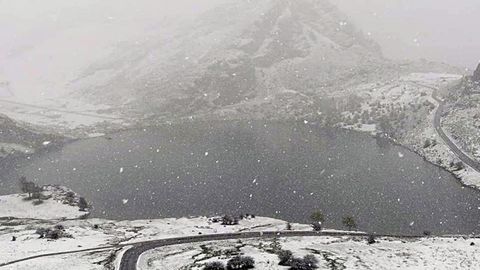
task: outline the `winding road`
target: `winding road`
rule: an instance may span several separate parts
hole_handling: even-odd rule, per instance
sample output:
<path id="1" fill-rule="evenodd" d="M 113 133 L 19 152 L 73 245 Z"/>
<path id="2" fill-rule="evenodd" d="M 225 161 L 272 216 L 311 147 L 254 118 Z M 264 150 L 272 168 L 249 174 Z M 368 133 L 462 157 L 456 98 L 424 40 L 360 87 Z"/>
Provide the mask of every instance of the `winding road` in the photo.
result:
<path id="1" fill-rule="evenodd" d="M 462 151 L 451 139 L 444 131 L 441 126 L 441 119 L 444 112 L 445 106 L 445 100 L 438 97 L 438 93 L 439 89 L 434 87 L 421 84 L 417 84 L 423 87 L 426 87 L 433 90 L 432 97 L 439 104 L 435 113 L 433 125 L 437 133 L 450 149 L 461 161 L 480 173 L 480 163 L 476 161 Z"/>
<path id="2" fill-rule="evenodd" d="M 150 242 L 146 244 L 133 245 L 130 249 L 126 250 L 122 257 L 119 270 L 137 270 L 137 265 L 140 255 L 149 250 L 161 247 L 183 244 L 203 242 L 213 241 L 246 239 L 259 238 L 265 239 L 279 237 L 285 238 L 288 237 L 302 237 L 341 236 L 354 236 L 367 237 L 367 234 L 355 232 L 339 232 L 295 231 L 266 231 L 264 232 L 249 232 L 224 234 L 204 235 L 178 238 L 164 239 Z M 376 235 L 376 237 L 389 237 L 407 239 L 414 239 L 422 237 L 420 236 L 416 236 Z"/>
<path id="3" fill-rule="evenodd" d="M 88 252 L 103 251 L 128 247 L 131 247 L 126 250 L 121 259 L 120 270 L 136 270 L 139 257 L 146 251 L 160 247 L 191 243 L 226 240 L 232 240 L 258 238 L 265 239 L 279 237 L 307 237 L 335 236 L 339 237 L 344 236 L 352 236 L 367 237 L 366 233 L 353 232 L 309 231 L 266 231 L 262 232 L 246 232 L 222 234 L 201 235 L 162 239 L 156 240 L 142 241 L 138 242 L 104 246 L 99 247 L 59 252 L 42 254 L 28 257 L 0 264 L 0 268 L 31 260 L 48 257 L 55 256 Z M 407 239 L 413 239 L 420 238 L 423 236 L 403 235 L 374 235 L 377 237 L 383 237 Z M 446 237 L 456 237 L 454 236 L 443 236 Z"/>

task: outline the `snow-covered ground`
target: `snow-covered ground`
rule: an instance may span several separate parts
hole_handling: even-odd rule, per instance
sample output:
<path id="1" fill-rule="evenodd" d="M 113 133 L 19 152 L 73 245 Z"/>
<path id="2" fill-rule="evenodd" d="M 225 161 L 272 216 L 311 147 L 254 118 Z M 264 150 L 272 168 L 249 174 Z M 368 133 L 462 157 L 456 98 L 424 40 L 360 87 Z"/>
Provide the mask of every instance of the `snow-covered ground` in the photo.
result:
<path id="1" fill-rule="evenodd" d="M 287 221 L 264 217 L 250 217 L 240 220 L 239 225 L 227 226 L 206 217 L 127 221 L 115 221 L 99 219 L 58 220 L 59 217 L 78 218 L 78 206 L 66 206 L 57 201 L 67 189 L 50 187 L 44 193 L 54 195 L 52 199 L 37 207 L 30 202 L 22 200 L 22 195 L 12 195 L 0 197 L 0 210 L 18 218 L 0 218 L 0 264 L 28 257 L 46 254 L 95 248 L 99 250 L 37 258 L 5 266 L 3 269 L 66 269 L 112 269 L 119 264 L 121 254 L 133 243 L 145 241 L 177 237 L 240 232 L 261 231 L 283 231 L 287 229 Z M 339 263 L 340 270 L 344 264 L 349 269 L 382 269 L 383 265 L 414 269 L 420 265 L 426 269 L 447 269 L 456 266 L 466 269 L 480 263 L 479 240 L 466 237 L 440 238 L 435 237 L 422 239 L 409 240 L 381 238 L 377 244 L 367 245 L 364 237 L 330 237 L 283 238 L 278 240 L 282 248 L 292 250 L 297 257 L 309 253 L 315 253 L 322 267 L 333 262 Z M 254 257 L 262 269 L 281 269 L 276 264 L 276 256 L 264 251 L 272 244 L 272 240 L 242 240 L 240 245 L 240 241 L 225 241 L 206 244 L 208 249 L 201 249 L 199 244 L 185 245 L 162 248 L 145 253 L 139 262 L 141 269 L 162 269 L 167 266 L 171 269 L 195 265 L 199 266 L 208 261 L 217 259 L 225 260 L 229 257 L 225 255 L 219 257 L 204 254 L 206 250 L 233 250 Z M 40 238 L 37 231 L 49 228 L 60 228 L 65 236 L 56 240 Z M 291 229 L 297 231 L 312 231 L 311 225 L 291 223 Z M 52 218 L 50 220 L 28 219 L 32 217 Z M 192 255 L 196 255 L 197 261 L 192 262 Z M 127 247 L 114 247 L 121 244 Z"/>
<path id="2" fill-rule="evenodd" d="M 360 237 L 326 237 L 310 237 L 280 238 L 275 240 L 255 239 L 237 241 L 219 241 L 197 244 L 191 244 L 159 248 L 145 253 L 141 257 L 138 265 L 141 270 L 166 269 L 185 269 L 200 270 L 205 263 L 216 261 L 221 261 L 225 263 L 236 254 L 254 257 L 256 269 L 286 270 L 290 267 L 278 265 L 279 261 L 277 255 L 271 253 L 273 248 L 279 248 L 292 251 L 295 257 L 301 257 L 311 254 L 317 257 L 319 269 L 473 269 L 477 269 L 480 262 L 480 239 L 450 238 L 429 238 L 409 240 L 386 238 L 376 239 L 377 243 L 369 245 L 365 239 Z"/>
<path id="3" fill-rule="evenodd" d="M 148 240 L 205 234 L 257 231 L 281 231 L 286 229 L 287 222 L 270 218 L 260 217 L 242 220 L 238 226 L 224 226 L 205 217 L 192 218 L 128 221 L 121 222 L 97 219 L 56 222 L 15 221 L 0 226 L 0 263 L 41 254 L 75 250 L 117 244 L 133 243 Z M 315 238 L 297 238 L 279 239 L 283 248 L 292 250 L 297 255 L 308 253 L 308 249 L 317 250 L 322 254 L 319 258 L 322 264 L 327 263 L 321 257 L 325 254 L 354 269 L 360 261 L 365 261 L 367 265 L 375 269 L 385 263 L 399 267 L 425 265 L 430 269 L 446 269 L 453 265 L 471 265 L 480 262 L 478 252 L 480 241 L 460 238 L 432 238 L 407 241 L 396 239 L 380 239 L 380 243 L 371 246 L 366 244 L 364 237 L 317 237 Z M 55 269 L 64 264 L 74 269 L 105 269 L 104 264 L 115 264 L 115 254 L 122 251 L 117 249 L 56 256 L 36 259 L 7 266 L 6 269 L 29 269 L 33 266 L 37 269 Z M 198 244 L 163 248 L 148 252 L 140 260 L 141 269 L 162 269 L 167 266 L 173 269 L 179 269 L 192 263 L 192 254 L 203 254 Z M 254 256 L 259 264 L 269 268 L 258 269 L 285 269 L 276 267 L 276 256 L 263 252 L 258 243 L 262 241 L 265 248 L 272 242 L 268 240 L 256 241 L 241 240 L 247 245 L 240 250 L 247 255 Z M 72 237 L 54 240 L 39 239 L 35 232 L 37 228 L 53 226 L 61 223 Z M 217 242 L 206 245 L 216 248 L 231 249 L 239 245 L 238 241 Z M 311 230 L 310 225 L 292 224 L 294 230 Z M 453 257 L 447 261 L 437 261 L 447 256 Z M 16 241 L 11 241 L 13 236 L 17 237 Z M 471 241 L 477 245 L 470 247 Z M 199 260 L 200 264 L 209 260 Z M 172 256 L 166 256 L 170 253 L 177 254 Z"/>
<path id="4" fill-rule="evenodd" d="M 79 211 L 78 202 L 78 196 L 74 193 L 70 202 L 67 198 L 67 193 L 72 192 L 68 189 L 63 187 L 51 186 L 45 186 L 42 193 L 45 199 L 42 199 L 40 204 L 37 204 L 38 199 L 29 199 L 27 194 L 17 194 L 0 196 L 0 219 L 3 219 L 12 217 L 20 219 L 36 219 L 51 220 L 72 219 L 76 219 L 86 215 L 89 212 Z"/>
<path id="5" fill-rule="evenodd" d="M 110 245 L 134 243 L 143 241 L 185 236 L 193 236 L 201 234 L 209 234 L 256 231 L 271 231 L 284 230 L 287 222 L 271 218 L 259 217 L 251 219 L 243 219 L 238 226 L 224 226 L 219 223 L 213 223 L 209 218 L 203 217 L 192 218 L 127 221 L 114 221 L 98 219 L 58 221 L 11 220 L 0 224 L 0 264 L 26 257 L 50 253 L 100 247 Z M 46 269 L 56 264 L 56 268 L 63 260 L 58 258 L 71 259 L 78 265 L 72 269 L 95 269 L 94 261 L 102 261 L 102 258 L 93 259 L 89 253 L 82 253 L 35 260 L 18 264 L 12 265 L 10 269 L 28 269 L 32 264 L 40 267 L 34 269 Z M 70 234 L 73 238 L 63 238 L 54 241 L 39 238 L 34 232 L 39 228 L 48 228 L 60 224 L 64 226 L 66 233 Z M 310 225 L 294 225 L 297 230 L 311 230 Z M 105 260 L 109 253 L 104 252 L 103 255 Z M 17 241 L 10 241 L 15 236 Z"/>

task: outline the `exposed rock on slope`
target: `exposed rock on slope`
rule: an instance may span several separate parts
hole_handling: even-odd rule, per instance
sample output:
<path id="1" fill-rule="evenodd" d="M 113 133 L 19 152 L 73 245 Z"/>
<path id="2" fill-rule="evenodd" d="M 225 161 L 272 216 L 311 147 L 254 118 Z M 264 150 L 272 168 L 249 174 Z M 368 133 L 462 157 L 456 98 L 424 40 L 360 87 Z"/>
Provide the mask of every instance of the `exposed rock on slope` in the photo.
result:
<path id="1" fill-rule="evenodd" d="M 61 128 L 81 129 L 90 126 L 123 125 L 116 119 L 174 118 L 183 116 L 256 117 L 276 117 L 281 119 L 292 116 L 318 114 L 326 99 L 365 83 L 390 81 L 400 73 L 412 71 L 429 71 L 438 67 L 438 72 L 447 68 L 426 62 L 414 63 L 394 63 L 383 58 L 379 46 L 355 28 L 338 9 L 327 0 L 211 0 L 212 5 L 200 4 L 193 0 L 186 0 L 188 8 L 181 8 L 185 14 L 192 7 L 195 11 L 193 15 L 174 16 L 165 11 L 169 6 L 160 1 L 141 0 L 67 1 L 46 0 L 39 3 L 18 0 L 18 5 L 10 4 L 7 32 L 15 33 L 18 25 L 25 26 L 25 34 L 13 43 L 6 44 L 6 50 L 0 50 L 0 96 L 17 103 L 1 107 L 0 111 L 22 121 Z M 45 20 L 45 14 L 51 15 L 53 21 Z M 45 30 L 42 35 L 38 37 L 38 29 Z M 24 5 L 35 6 L 26 11 Z M 32 104 L 42 105 L 32 109 Z"/>
<path id="2" fill-rule="evenodd" d="M 286 92 L 309 96 L 320 95 L 357 81 L 366 81 L 380 75 L 385 63 L 378 46 L 355 29 L 335 7 L 326 0 L 263 0 L 259 1 L 230 1 L 202 15 L 192 22 L 172 31 L 175 35 L 160 35 L 138 46 L 125 46 L 113 53 L 111 57 L 97 62 L 89 67 L 73 84 L 81 96 L 89 96 L 116 104 L 128 103 L 132 109 L 176 116 L 217 109 L 254 100 L 273 98 Z"/>
<path id="3" fill-rule="evenodd" d="M 476 70 L 473 75 L 473 81 L 478 82 L 480 82 L 480 62 Z"/>

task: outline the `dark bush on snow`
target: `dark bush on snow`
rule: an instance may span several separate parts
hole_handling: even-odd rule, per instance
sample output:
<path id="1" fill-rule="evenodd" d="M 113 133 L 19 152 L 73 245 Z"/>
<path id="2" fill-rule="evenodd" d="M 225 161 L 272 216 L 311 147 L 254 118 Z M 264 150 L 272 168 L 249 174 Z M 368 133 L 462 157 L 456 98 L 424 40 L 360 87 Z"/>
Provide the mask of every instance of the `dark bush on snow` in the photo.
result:
<path id="1" fill-rule="evenodd" d="M 51 239 L 56 240 L 62 238 L 72 238 L 72 235 L 69 234 L 64 231 L 64 229 L 60 229 L 56 228 L 52 229 L 48 228 L 38 228 L 35 233 L 39 235 L 41 239 L 42 238 Z M 64 226 L 59 225 L 62 227 Z"/>
<path id="2" fill-rule="evenodd" d="M 376 240 L 374 235 L 369 235 L 367 239 L 367 243 L 369 244 L 373 244 L 376 243 Z"/>
<path id="3" fill-rule="evenodd" d="M 317 266 L 318 262 L 317 258 L 313 255 L 305 255 L 303 259 L 306 264 L 314 268 L 315 268 L 319 267 Z"/>
<path id="4" fill-rule="evenodd" d="M 282 258 L 281 258 L 279 253 L 279 257 L 281 260 L 280 264 L 281 263 L 282 263 L 282 259 L 287 259 L 285 258 L 290 257 L 284 262 L 285 263 L 279 265 L 286 266 L 290 266 L 290 270 L 310 270 L 317 269 L 318 267 L 318 262 L 317 258 L 313 255 L 306 255 L 305 257 L 301 258 L 294 258 L 289 251 L 285 251 Z"/>
<path id="5" fill-rule="evenodd" d="M 230 270 L 241 270 L 250 269 L 254 268 L 255 261 L 254 260 L 252 257 L 244 256 L 236 256 L 234 257 L 228 261 L 227 265 L 227 269 Z"/>
<path id="6" fill-rule="evenodd" d="M 225 266 L 223 262 L 216 261 L 216 262 L 207 263 L 203 269 L 204 270 L 225 270 Z"/>
<path id="7" fill-rule="evenodd" d="M 238 225 L 239 223 L 239 219 L 235 217 L 231 216 L 224 216 L 222 219 L 222 225 Z"/>
<path id="8" fill-rule="evenodd" d="M 431 236 L 432 234 L 432 232 L 427 230 L 426 229 L 423 233 L 424 236 Z"/>
<path id="9" fill-rule="evenodd" d="M 311 225 L 314 231 L 320 231 L 322 230 L 322 226 L 321 223 L 317 222 L 313 223 Z"/>
<path id="10" fill-rule="evenodd" d="M 289 250 L 282 250 L 278 252 L 278 256 L 279 260 L 280 260 L 279 265 L 284 266 L 290 266 L 292 262 L 293 258 L 293 253 Z"/>

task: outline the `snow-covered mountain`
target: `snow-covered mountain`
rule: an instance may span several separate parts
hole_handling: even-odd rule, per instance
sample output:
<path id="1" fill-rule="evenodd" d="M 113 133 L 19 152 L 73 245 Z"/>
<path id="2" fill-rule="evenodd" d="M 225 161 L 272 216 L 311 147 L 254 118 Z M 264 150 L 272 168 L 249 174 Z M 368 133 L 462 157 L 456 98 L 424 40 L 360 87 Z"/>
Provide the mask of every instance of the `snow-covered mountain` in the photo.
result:
<path id="1" fill-rule="evenodd" d="M 282 117 L 317 112 L 321 97 L 337 95 L 364 83 L 388 81 L 402 71 L 443 71 L 449 68 L 435 63 L 417 62 L 394 63 L 383 58 L 379 46 L 355 28 L 341 12 L 327 0 L 205 0 L 200 3 L 192 0 L 180 0 L 173 6 L 169 0 L 102 0 L 51 0 L 39 1 L 19 0 L 0 3 L 0 36 L 5 37 L 0 44 L 0 112 L 14 119 L 34 124 L 68 128 L 97 125 L 112 119 L 134 120 L 138 117 L 172 117 L 196 115 L 230 115 Z"/>
<path id="2" fill-rule="evenodd" d="M 2 81 L 15 96 L 33 99 L 71 97 L 90 103 L 105 104 L 142 113 L 184 115 L 202 111 L 210 111 L 255 100 L 275 100 L 278 95 L 318 95 L 336 90 L 352 82 L 366 81 L 383 72 L 385 63 L 378 46 L 350 24 L 343 14 L 327 0 L 261 0 L 239 1 L 229 0 L 217 1 L 208 8 L 198 8 L 193 12 L 177 16 L 155 15 L 155 10 L 161 13 L 162 5 L 148 0 L 115 2 L 111 6 L 90 1 L 76 1 L 65 3 L 61 1 L 49 0 L 53 7 L 48 10 L 48 4 L 38 6 L 38 14 L 33 14 L 28 22 L 32 23 L 39 18 L 52 18 L 51 22 L 38 21 L 38 26 L 23 29 L 21 21 L 18 32 L 22 29 L 31 36 L 23 46 L 8 50 L 8 54 L 0 55 Z M 21 14 L 21 4 L 17 11 L 6 11 L 15 19 L 29 17 Z M 33 35 L 35 27 L 42 28 L 41 34 Z"/>
<path id="3" fill-rule="evenodd" d="M 274 98 L 278 94 L 289 92 L 311 95 L 317 95 L 358 79 L 366 80 L 385 64 L 378 46 L 353 27 L 335 7 L 326 0 L 260 0 L 256 1 L 228 1 L 183 24 L 172 24 L 171 35 L 163 33 L 158 36 L 155 30 L 146 40 L 119 47 L 107 57 L 95 62 L 83 71 L 70 85 L 78 94 L 114 104 L 128 103 L 131 108 L 138 108 L 155 113 L 193 113 L 199 110 L 219 108 L 256 99 Z"/>

